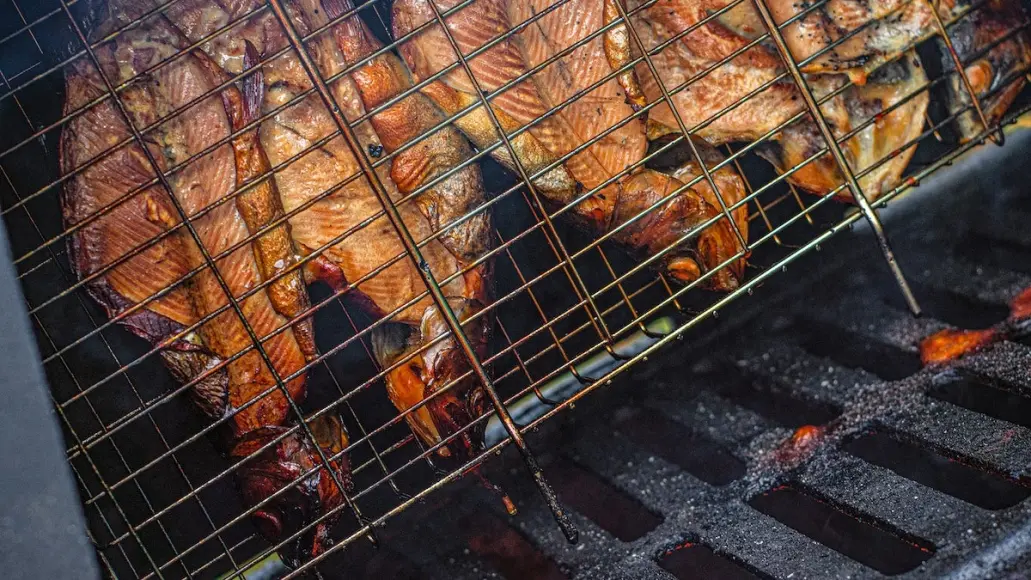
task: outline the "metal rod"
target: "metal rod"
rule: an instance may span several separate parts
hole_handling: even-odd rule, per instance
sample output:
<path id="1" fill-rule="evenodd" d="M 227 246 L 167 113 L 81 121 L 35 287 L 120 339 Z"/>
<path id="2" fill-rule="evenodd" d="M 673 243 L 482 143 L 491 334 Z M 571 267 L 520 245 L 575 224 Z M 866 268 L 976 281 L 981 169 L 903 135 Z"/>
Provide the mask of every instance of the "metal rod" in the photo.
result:
<path id="1" fill-rule="evenodd" d="M 896 259 L 879 218 L 861 188 L 817 103 L 804 77 L 792 56 L 784 38 L 764 0 L 752 0 L 756 7 L 782 58 L 805 101 L 808 108 L 848 185 L 853 197 L 873 231 L 880 249 L 901 291 L 912 314 L 918 317 L 921 313 L 921 309 Z"/>
<path id="2" fill-rule="evenodd" d="M 935 3 L 930 0 L 923 0 L 931 12 L 934 19 L 935 25 L 960 78 L 962 83 L 970 98 L 979 120 L 986 131 L 990 129 L 990 125 L 980 103 L 977 95 L 967 75 L 965 67 L 955 48 Z M 1000 131 L 998 138 L 991 134 L 988 137 L 1001 146 L 1004 140 Z"/>

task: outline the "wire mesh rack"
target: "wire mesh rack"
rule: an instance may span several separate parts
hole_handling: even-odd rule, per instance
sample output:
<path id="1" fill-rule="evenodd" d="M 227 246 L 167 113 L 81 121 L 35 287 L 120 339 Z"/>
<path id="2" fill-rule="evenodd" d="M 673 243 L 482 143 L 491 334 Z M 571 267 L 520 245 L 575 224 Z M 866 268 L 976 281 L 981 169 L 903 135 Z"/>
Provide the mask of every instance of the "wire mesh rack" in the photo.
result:
<path id="1" fill-rule="evenodd" d="M 912 311 L 919 312 L 875 211 L 984 140 L 1003 141 L 1002 127 L 1026 112 L 1026 100 L 1005 95 L 1023 86 L 1028 60 L 1004 61 L 992 51 L 1025 35 L 1026 19 L 1011 20 L 988 41 L 970 44 L 958 31 L 966 21 L 1006 4 L 986 1 L 948 7 L 925 4 L 932 18 L 895 52 L 910 54 L 926 78 L 844 128 L 828 109 L 878 74 L 840 75 L 829 92 L 807 70 L 925 0 L 899 3 L 798 59 L 790 32 L 836 0 L 818 0 L 784 19 L 761 0 L 722 2 L 650 47 L 638 19 L 668 0 L 605 4 L 605 22 L 498 87 L 482 85 L 475 59 L 578 0 L 553 2 L 430 75 L 421 76 L 352 116 L 332 88 L 430 30 L 441 30 L 451 49 L 462 45 L 443 23 L 481 0 L 429 3 L 433 18 L 394 39 L 391 2 L 196 2 L 124 2 L 137 10 L 131 17 L 104 21 L 105 3 L 82 0 L 4 1 L 0 34 L 0 157 L 2 213 L 90 528 L 102 565 L 111 576 L 215 577 L 244 571 L 329 526 L 335 542 L 307 555 L 291 575 L 317 570 L 335 576 L 327 562 L 354 541 L 375 540 L 377 526 L 514 442 L 569 540 L 576 538 L 522 435 L 787 268 L 791 262 L 862 219 L 870 225 Z M 239 143 L 285 111 L 309 99 L 321 106 L 333 128 L 294 154 L 249 176 L 208 207 L 187 209 L 170 193 L 176 214 L 170 227 L 93 271 L 75 263 L 73 242 L 91 225 L 156 188 L 174 192 L 176 175 Z M 265 179 L 336 140 L 352 155 L 356 169 L 336 185 L 262 222 L 243 238 L 213 253 L 198 233 L 200 219 L 246 197 Z M 171 165 L 154 156 L 154 133 L 220 94 L 246 83 L 281 58 L 292 59 L 309 80 L 307 86 Z M 379 207 L 241 292 L 220 271 L 222 260 L 358 181 Z M 257 21 L 277 27 L 286 43 L 252 59 L 188 102 L 141 124 L 127 93 Z M 265 336 L 254 329 L 247 299 L 318 263 L 331 247 L 373 224 L 383 225 L 398 251 L 337 285 L 311 284 L 309 303 Z M 536 168 L 524 163 L 518 140 L 544 121 L 630 73 L 660 79 L 653 96 L 626 116 Z M 627 59 L 517 129 L 506 128 L 493 104 L 509 90 L 600 38 L 625 43 Z M 635 161 L 558 204 L 541 185 L 546 176 L 619 129 L 641 122 L 668 106 L 675 126 Z M 202 255 L 176 283 L 114 310 L 98 305 L 91 285 L 171 238 L 194 240 Z M 216 25 L 184 40 L 175 54 L 155 59 L 128 76 L 109 77 L 104 48 L 150 26 L 153 20 L 190 5 L 217 7 Z M 479 108 L 500 137 L 400 195 L 392 182 L 400 158 Z M 600 234 L 569 225 L 578 207 L 645 168 L 666 168 L 700 160 L 689 181 L 657 195 Z M 393 146 L 362 141 L 377 119 L 451 75 L 465 72 L 476 97 Z M 121 325 L 207 271 L 228 299 L 160 340 L 143 341 Z M 150 173 L 83 220 L 68 220 L 61 193 L 97 167 L 105 155 L 136 148 Z M 683 82 L 671 85 L 658 55 L 670 46 L 743 10 L 755 25 L 747 42 L 709 59 Z M 164 354 L 186 335 L 222 321 L 223 313 L 242 323 L 251 346 L 222 356 L 202 372 L 178 381 L 163 364 Z M 435 224 L 421 240 L 407 217 L 424 193 L 471 167 L 481 168 L 486 194 L 473 207 Z M 214 419 L 197 412 L 192 392 L 249 355 L 271 370 L 275 381 Z M 704 186 L 715 192 L 708 217 L 644 253 L 627 251 L 627 231 L 659 227 L 666 204 Z M 728 138 L 714 155 L 700 139 L 721 120 L 783 85 L 793 92 L 769 128 L 746 142 Z M 393 406 L 381 384 L 399 369 L 444 347 L 459 364 L 447 380 L 416 400 Z M 58 137 L 80 118 L 107 105 L 127 129 L 101 146 L 102 154 L 69 168 Z M 236 477 L 290 440 L 311 452 L 311 457 L 260 498 L 240 498 Z M 858 167 L 849 145 L 927 94 L 932 106 L 920 108 L 919 129 Z M 777 59 L 774 73 L 733 100 L 690 91 L 759 50 Z M 714 263 L 679 282 L 672 279 L 669 258 L 721 223 L 740 243 Z M 420 303 L 439 323 L 434 332 L 387 365 L 376 352 L 378 336 Z M 276 433 L 228 459 L 223 437 L 240 415 L 278 395 L 285 411 L 268 424 Z M 334 74 L 325 74 L 317 41 L 353 23 L 359 17 L 378 39 Z M 432 245 L 478 220 L 493 224 L 486 247 L 448 272 L 434 269 Z M 431 438 L 408 426 L 450 392 L 479 392 L 479 411 Z M 295 526 L 262 536 L 250 518 L 313 484 L 329 488 Z M 313 319 L 317 351 L 284 376 L 270 354 L 271 340 Z M 420 285 L 402 291 L 390 310 L 369 308 L 366 289 L 397 263 L 418 273 Z M 804 123 L 815 143 L 792 163 L 774 171 L 754 154 Z M 488 278 L 494 296 L 472 312 L 455 307 L 447 288 L 477 272 Z M 104 89 L 70 106 L 65 74 L 76 65 L 93 71 Z M 835 182 L 815 196 L 800 185 L 806 167 L 829 166 Z M 346 428 L 346 445 L 325 445 L 322 418 L 338 416 Z M 746 257 L 750 267 L 725 293 L 705 289 Z M 904 175 L 884 185 L 866 180 L 901 157 L 909 161 Z M 677 97 L 716 100 L 714 112 L 693 120 Z M 300 4 L 324 8 L 320 26 L 298 25 Z M 543 411 L 515 420 L 508 408 L 530 397 Z M 720 171 L 738 178 L 744 195 L 730 197 Z M 546 388 L 557 380 L 576 386 L 556 401 Z M 499 435 L 476 444 L 492 420 Z M 308 385 L 303 403 L 294 386 L 299 378 Z M 982 61 L 992 66 L 987 83 L 978 75 Z M 634 336 L 646 336 L 645 347 L 626 348 Z M 847 197 L 859 210 L 849 211 L 834 199 Z M 668 314 L 676 323 L 666 326 L 649 323 Z M 507 155 L 513 173 L 491 159 Z M 612 363 L 588 372 L 600 355 Z M 949 107 L 933 106 L 952 90 Z"/>

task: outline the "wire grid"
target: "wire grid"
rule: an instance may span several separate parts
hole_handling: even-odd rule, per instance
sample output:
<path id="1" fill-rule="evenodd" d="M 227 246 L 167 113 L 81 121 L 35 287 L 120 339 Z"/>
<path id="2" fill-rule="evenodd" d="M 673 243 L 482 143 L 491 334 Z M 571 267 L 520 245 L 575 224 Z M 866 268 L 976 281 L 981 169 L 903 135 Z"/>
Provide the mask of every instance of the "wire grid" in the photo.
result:
<path id="1" fill-rule="evenodd" d="M 228 465 L 206 436 L 221 424 L 204 421 L 183 397 L 192 384 L 175 384 L 155 356 L 161 347 L 142 344 L 109 320 L 84 292 L 68 265 L 66 242 L 82 225 L 64 228 L 57 196 L 64 181 L 57 168 L 56 138 L 70 119 L 127 87 L 126 81 L 78 111 L 62 114 L 63 68 L 134 25 L 126 25 L 93 44 L 86 41 L 85 0 L 19 3 L 8 0 L 0 40 L 0 118 L 5 129 L 0 146 L 2 211 L 68 446 L 68 458 L 79 484 L 93 541 L 104 566 L 112 576 L 209 577 L 243 570 L 279 548 L 256 535 L 234 490 L 231 477 L 244 460 Z M 722 296 L 697 291 L 700 282 L 678 287 L 650 268 L 662 255 L 635 261 L 608 241 L 614 233 L 593 237 L 565 227 L 561 216 L 594 191 L 557 210 L 545 207 L 525 167 L 514 180 L 488 160 L 492 147 L 477 153 L 470 162 L 483 162 L 490 201 L 473 211 L 495 213 L 497 244 L 485 259 L 495 259 L 496 301 L 481 315 L 496 317 L 491 354 L 479 363 L 490 371 L 492 387 L 507 404 L 533 392 L 551 410 L 519 431 L 533 428 L 736 299 L 862 217 L 876 221 L 872 208 L 880 207 L 977 143 L 956 146 L 942 139 L 939 133 L 968 110 L 986 120 L 976 97 L 966 108 L 928 120 L 927 129 L 914 141 L 922 145 L 902 184 L 873 202 L 865 204 L 857 182 L 879 164 L 854 173 L 841 156 L 839 145 L 876 120 L 872 118 L 808 157 L 807 163 L 832 153 L 846 180 L 822 199 L 802 193 L 785 180 L 801 166 L 777 176 L 750 154 L 758 143 L 725 148 L 726 160 L 707 168 L 688 188 L 705 180 L 718 192 L 710 174 L 723 167 L 733 167 L 745 180 L 752 233 L 746 248 L 752 267 L 742 288 Z M 373 527 L 452 480 L 512 440 L 506 440 L 460 467 L 443 468 L 431 449 L 411 434 L 400 414 L 387 401 L 380 384 L 388 369 L 379 368 L 370 353 L 369 334 L 403 308 L 375 321 L 344 300 L 362 279 L 337 292 L 313 286 L 312 307 L 321 355 L 309 364 L 309 399 L 293 413 L 307 420 L 329 413 L 342 414 L 352 436 L 348 450 L 354 482 L 335 533 L 337 546 L 307 565 L 333 577 L 332 558 L 351 542 L 376 535 Z M 680 325 L 643 353 L 623 358 L 614 347 L 616 341 L 644 328 L 644 321 L 666 312 L 678 313 Z M 566 402 L 548 401 L 539 391 L 542 383 L 571 372 L 586 387 Z M 783 37 L 776 27 L 673 90 L 663 89 L 663 102 L 764 40 L 783 48 Z M 581 376 L 575 365 L 606 350 L 624 363 L 601 378 Z M 334 20 L 326 28 L 357 13 L 378 30 L 388 29 L 389 5 L 373 0 Z M 790 79 L 805 86 L 798 64 L 782 49 L 786 67 L 781 75 L 715 115 L 707 124 L 774 83 Z M 850 83 L 817 101 L 811 96 L 809 106 L 766 135 L 764 140 L 810 113 L 825 131 L 828 124 L 817 107 L 848 88 Z M 682 134 L 658 147 L 613 180 L 679 147 L 695 148 Z M 831 196 L 850 190 L 865 211 L 844 215 Z M 408 90 L 313 145 L 344 134 L 401 99 Z M 281 2 L 273 1 L 199 41 L 196 46 L 264 11 L 282 12 Z M 398 152 L 375 159 L 358 150 L 367 170 L 348 179 L 369 179 L 368 170 L 389 163 Z M 673 37 L 678 39 L 747 0 L 738 0 Z M 954 72 L 943 72 L 904 100 L 943 84 Z M 283 105 L 208 149 L 219 147 L 289 105 Z M 468 69 L 473 54 L 410 89 L 415 91 L 457 66 Z M 624 70 L 643 62 L 655 73 L 651 50 L 634 59 Z M 134 127 L 134 134 L 111 150 L 138 139 L 164 119 L 149 127 Z M 595 139 L 648 114 L 651 104 Z M 368 275 L 367 279 L 396 261 L 414 258 L 405 251 Z M 527 73 L 532 74 L 573 50 L 572 46 Z M 822 0 L 783 24 L 781 28 L 825 4 Z M 984 125 L 981 139 L 996 135 L 1000 127 Z M 174 167 L 139 189 L 152 186 L 182 167 Z M 1016 106 L 1002 123 L 1014 120 L 1027 106 Z M 1022 32 L 1028 23 L 1016 23 L 1004 39 Z M 523 128 L 494 145 L 507 148 Z M 507 88 L 481 93 L 481 104 Z M 409 203 L 432 182 L 396 203 Z M 907 143 L 878 162 L 885 162 L 914 143 Z M 722 220 L 736 207 L 721 202 Z M 855 30 L 821 51 L 829 50 L 856 34 Z M 255 348 L 267 359 L 259 339 L 251 332 Z M 320 92 L 316 85 L 292 102 Z M 555 110 L 595 88 L 588 86 Z M 408 38 L 400 38 L 380 50 L 389 51 Z M 678 119 L 682 133 L 698 132 Z M 608 24 L 577 45 L 605 33 Z M 311 438 L 304 420 L 295 427 Z M 239 310 L 240 295 L 226 307 Z M 263 58 L 266 63 L 294 47 Z M 562 163 L 589 143 L 554 162 Z M 278 390 L 292 377 L 278 377 Z M 408 304 L 433 294 L 429 289 Z M 437 11 L 435 24 L 449 14 Z M 420 248 L 430 240 L 411 240 Z M 305 42 L 323 30 L 307 33 Z"/>

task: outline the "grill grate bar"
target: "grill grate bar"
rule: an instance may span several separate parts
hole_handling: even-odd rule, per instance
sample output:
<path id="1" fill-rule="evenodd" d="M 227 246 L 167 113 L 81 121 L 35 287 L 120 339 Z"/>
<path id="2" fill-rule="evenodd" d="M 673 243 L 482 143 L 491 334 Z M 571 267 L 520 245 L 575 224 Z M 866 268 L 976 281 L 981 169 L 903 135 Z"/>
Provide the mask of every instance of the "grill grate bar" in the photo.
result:
<path id="1" fill-rule="evenodd" d="M 842 505 L 846 506 L 934 544 L 938 550 L 948 545 L 956 521 L 979 522 L 989 517 L 991 513 L 934 489 L 923 486 L 883 468 L 841 452 L 830 452 L 819 460 L 819 466 L 804 468 L 799 475 L 800 482 Z M 827 478 L 828 471 L 839 472 L 834 478 Z"/>

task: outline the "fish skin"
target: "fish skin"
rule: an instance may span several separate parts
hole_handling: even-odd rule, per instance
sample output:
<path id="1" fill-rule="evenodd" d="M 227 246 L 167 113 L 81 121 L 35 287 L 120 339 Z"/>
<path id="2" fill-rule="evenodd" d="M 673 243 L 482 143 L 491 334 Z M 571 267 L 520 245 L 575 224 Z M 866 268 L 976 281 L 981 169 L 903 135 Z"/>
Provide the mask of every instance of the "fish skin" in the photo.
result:
<path id="1" fill-rule="evenodd" d="M 644 124 L 634 118 L 623 124 L 635 111 L 634 76 L 624 74 L 601 83 L 617 64 L 628 62 L 628 41 L 619 25 L 546 65 L 553 57 L 619 16 L 610 3 L 573 0 L 554 9 L 551 1 L 510 2 L 506 0 L 477 0 L 447 17 L 447 26 L 463 54 L 467 55 L 492 41 L 491 47 L 467 62 L 481 89 L 492 93 L 491 105 L 504 130 L 510 132 L 525 126 L 530 127 L 511 142 L 521 162 L 532 176 L 565 155 L 578 150 L 560 166 L 570 179 L 535 180 L 535 185 L 552 207 L 573 206 L 567 213 L 578 225 L 602 234 L 621 226 L 613 238 L 647 255 L 667 249 L 659 244 L 688 237 L 708 220 L 718 216 L 718 211 L 678 181 L 641 167 L 612 180 L 645 157 L 647 142 Z M 726 219 L 716 222 L 661 261 L 667 272 L 686 283 L 713 269 L 741 249 Z M 401 45 L 400 51 L 418 79 L 425 79 L 457 60 L 440 26 L 430 26 Z M 448 112 L 476 102 L 475 87 L 461 66 L 443 75 L 444 90 L 424 91 Z M 435 18 L 428 0 L 400 0 L 394 3 L 393 21 L 395 37 L 399 37 Z M 490 147 L 498 141 L 488 117 L 469 114 L 455 122 L 480 148 Z M 737 267 L 722 270 L 708 280 L 709 287 L 724 290 L 736 288 L 740 280 Z M 681 191 L 656 209 L 654 215 L 638 217 L 638 213 L 676 191 Z M 438 0 L 436 4 L 441 13 L 456 7 L 457 0 Z M 586 199 L 578 200 L 586 190 L 591 190 L 612 181 Z M 540 66 L 532 76 L 515 84 L 513 80 Z M 498 43 L 492 39 L 515 29 L 514 33 Z M 578 93 L 596 82 L 600 85 L 583 95 Z M 539 14 L 545 14 L 524 27 L 520 25 Z M 511 158 L 503 157 L 498 160 L 511 166 Z M 552 115 L 552 107 L 566 103 Z"/>
<path id="2" fill-rule="evenodd" d="M 748 239 L 749 225 L 747 204 L 742 203 L 749 193 L 742 178 L 729 164 L 714 171 L 710 169 L 725 161 L 725 157 L 716 149 L 700 139 L 695 139 L 694 144 L 700 158 L 696 158 L 686 147 L 681 146 L 682 157 L 667 174 L 685 184 L 693 184 L 692 188 L 700 194 L 704 200 L 714 207 L 720 208 L 720 197 L 728 209 L 740 204 L 736 209 L 731 209 L 735 225 L 744 238 Z M 718 196 L 704 176 L 701 164 L 704 164 L 719 192 Z M 744 258 L 740 266 L 744 268 Z"/>
<path id="3" fill-rule="evenodd" d="M 809 74 L 849 72 L 854 82 L 863 84 L 867 75 L 879 66 L 900 56 L 905 44 L 899 33 L 900 28 L 911 29 L 915 26 L 922 29 L 931 24 L 930 11 L 920 8 L 927 5 L 925 0 L 830 0 L 816 7 L 787 0 L 771 0 L 768 5 L 775 21 L 781 24 L 807 10 L 806 14 L 783 29 L 784 38 L 796 62 L 813 59 L 801 69 Z"/>

